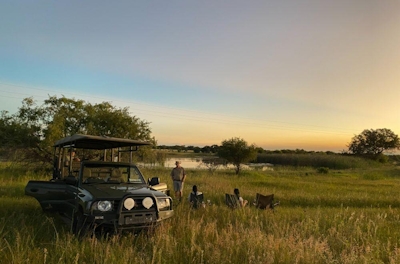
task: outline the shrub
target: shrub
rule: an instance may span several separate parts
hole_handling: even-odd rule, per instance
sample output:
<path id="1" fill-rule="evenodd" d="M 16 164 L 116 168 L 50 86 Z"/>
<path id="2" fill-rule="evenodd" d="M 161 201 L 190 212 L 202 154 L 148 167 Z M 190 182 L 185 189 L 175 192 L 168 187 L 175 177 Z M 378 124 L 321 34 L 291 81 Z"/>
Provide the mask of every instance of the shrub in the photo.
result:
<path id="1" fill-rule="evenodd" d="M 329 168 L 325 167 L 319 167 L 317 170 L 318 173 L 324 174 L 328 174 L 329 172 Z"/>
<path id="2" fill-rule="evenodd" d="M 382 154 L 378 154 L 375 159 L 377 161 L 381 163 L 387 163 L 389 159 L 387 156 L 381 153 Z"/>

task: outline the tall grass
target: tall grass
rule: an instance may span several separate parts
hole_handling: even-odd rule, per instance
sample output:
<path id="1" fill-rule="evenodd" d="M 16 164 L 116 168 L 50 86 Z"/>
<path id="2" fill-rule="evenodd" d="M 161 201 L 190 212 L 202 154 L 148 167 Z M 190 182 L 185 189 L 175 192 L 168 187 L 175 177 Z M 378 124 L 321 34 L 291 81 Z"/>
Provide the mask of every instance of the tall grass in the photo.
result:
<path id="1" fill-rule="evenodd" d="M 306 154 L 276 154 L 273 153 L 269 154 L 262 154 L 258 155 L 257 162 L 260 163 L 271 163 L 275 165 L 289 166 L 304 167 L 326 167 L 332 169 L 339 169 L 362 168 L 367 168 L 372 166 L 383 166 L 380 163 L 372 160 L 362 158 L 336 154 L 326 154 L 322 153 Z"/>
<path id="2" fill-rule="evenodd" d="M 274 171 L 244 171 L 239 177 L 232 171 L 222 171 L 211 175 L 201 170 L 189 170 L 184 192 L 186 196 L 195 183 L 213 205 L 197 210 L 191 210 L 185 201 L 175 206 L 175 217 L 164 222 L 152 232 L 142 232 L 137 235 L 126 233 L 108 237 L 78 239 L 69 232 L 69 228 L 57 218 L 44 215 L 34 199 L 23 195 L 23 189 L 29 177 L 48 179 L 46 175 L 33 175 L 21 171 L 11 174 L 0 171 L 0 263 L 400 263 L 400 249 L 399 244 L 400 198 L 398 194 L 400 174 L 400 169 L 384 167 L 379 169 L 339 170 L 320 175 L 312 168 L 283 167 Z M 224 193 L 232 193 L 234 187 L 240 188 L 243 197 L 251 201 L 257 192 L 267 194 L 272 192 L 281 203 L 274 212 L 256 209 L 252 207 L 236 210 L 228 209 L 224 203 Z M 148 177 L 157 175 L 171 187 L 169 169 L 142 169 Z"/>

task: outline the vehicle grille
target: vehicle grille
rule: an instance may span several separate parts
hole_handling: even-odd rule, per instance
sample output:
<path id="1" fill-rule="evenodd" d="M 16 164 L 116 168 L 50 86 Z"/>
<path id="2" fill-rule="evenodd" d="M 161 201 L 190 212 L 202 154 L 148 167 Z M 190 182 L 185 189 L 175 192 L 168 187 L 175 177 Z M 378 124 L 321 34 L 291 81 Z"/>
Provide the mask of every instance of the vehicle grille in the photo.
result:
<path id="1" fill-rule="evenodd" d="M 121 200 L 117 203 L 114 203 L 115 208 L 118 208 L 119 218 L 118 222 L 120 226 L 139 225 L 146 225 L 156 223 L 157 221 L 156 202 L 153 197 L 149 197 L 153 200 L 153 205 L 148 209 L 143 206 L 143 200 L 147 197 L 140 197 L 128 196 Z M 134 206 L 130 211 L 124 207 L 124 200 L 128 198 L 132 198 L 135 202 Z"/>
<path id="2" fill-rule="evenodd" d="M 124 200 L 115 200 L 114 203 L 114 208 L 120 212 L 130 212 L 140 210 L 151 210 L 155 208 L 156 206 L 156 201 L 151 197 L 150 197 L 153 201 L 153 205 L 148 209 L 143 206 L 143 199 L 147 197 L 138 197 L 128 196 L 130 197 L 125 197 Z M 123 201 L 128 198 L 130 198 L 134 199 L 135 203 L 134 207 L 130 210 L 126 209 L 123 205 Z"/>

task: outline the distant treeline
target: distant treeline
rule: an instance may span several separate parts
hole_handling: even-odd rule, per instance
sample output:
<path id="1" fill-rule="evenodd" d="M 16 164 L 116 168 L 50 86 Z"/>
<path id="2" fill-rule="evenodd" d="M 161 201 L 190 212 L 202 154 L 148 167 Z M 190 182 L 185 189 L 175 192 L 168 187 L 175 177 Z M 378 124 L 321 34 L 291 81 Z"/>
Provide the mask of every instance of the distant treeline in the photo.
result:
<path id="1" fill-rule="evenodd" d="M 216 145 L 200 147 L 192 146 L 179 145 L 169 146 L 164 145 L 160 145 L 156 147 L 158 148 L 156 149 L 164 150 L 168 150 L 180 152 L 185 152 L 204 153 L 208 153 L 206 154 L 213 153 L 217 153 L 220 146 Z"/>
<path id="2" fill-rule="evenodd" d="M 350 155 L 336 154 L 324 154 L 320 153 L 312 154 L 306 154 L 284 153 L 270 153 L 268 154 L 259 154 L 257 158 L 257 163 L 270 163 L 276 165 L 288 166 L 301 167 L 308 167 L 338 169 L 363 168 L 373 166 L 379 166 L 382 164 L 371 159 L 367 159 Z"/>
<path id="3" fill-rule="evenodd" d="M 213 153 L 218 153 L 218 151 L 220 147 L 219 145 L 215 145 L 200 147 L 194 146 L 176 145 L 172 146 L 161 145 L 157 146 L 157 148 L 158 149 L 170 150 L 180 152 L 185 152 L 204 153 L 208 153 L 206 154 Z M 256 147 L 257 151 L 260 154 L 335 154 L 334 152 L 330 151 L 322 152 L 324 151 L 307 151 L 303 149 L 298 149 L 292 150 L 288 149 L 276 150 L 266 150 L 260 147 Z"/>
<path id="4" fill-rule="evenodd" d="M 308 151 L 301 149 L 289 150 L 291 149 L 275 150 L 265 150 L 261 148 L 257 148 L 258 153 L 257 158 L 254 162 L 257 163 L 270 163 L 274 165 L 285 166 L 324 168 L 334 169 L 365 168 L 375 166 L 380 166 L 384 163 L 400 163 L 400 155 L 384 155 L 380 156 L 380 159 L 373 159 L 367 156 L 362 157 L 345 153 L 337 153 L 330 151 Z M 157 149 L 181 152 L 189 152 L 209 154 L 218 154 L 219 145 L 206 146 L 204 147 L 186 146 L 179 146 L 181 145 L 169 146 L 162 145 L 157 147 Z"/>

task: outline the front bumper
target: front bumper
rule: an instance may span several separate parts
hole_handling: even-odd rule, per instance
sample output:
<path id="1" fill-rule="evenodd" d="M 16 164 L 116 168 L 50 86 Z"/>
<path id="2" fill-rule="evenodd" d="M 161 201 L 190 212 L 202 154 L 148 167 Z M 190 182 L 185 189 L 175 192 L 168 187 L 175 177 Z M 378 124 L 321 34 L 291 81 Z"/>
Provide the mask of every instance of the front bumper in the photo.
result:
<path id="1" fill-rule="evenodd" d="M 113 206 L 111 211 L 103 212 L 93 209 L 97 209 L 97 204 L 92 204 L 86 208 L 91 209 L 89 219 L 97 226 L 106 226 L 111 227 L 117 230 L 130 229 L 137 229 L 149 227 L 156 225 L 160 222 L 173 216 L 174 212 L 172 208 L 172 202 L 169 197 L 162 197 L 157 199 L 156 197 L 149 195 L 139 196 L 128 194 L 120 200 L 113 200 L 112 203 Z M 169 199 L 168 204 L 164 201 Z"/>
<path id="2" fill-rule="evenodd" d="M 144 228 L 148 228 L 154 226 L 158 224 L 162 221 L 171 217 L 175 214 L 173 210 L 163 211 L 158 212 L 154 210 L 153 211 L 145 210 L 142 211 L 136 211 L 127 213 L 115 214 L 101 214 L 88 216 L 88 220 L 92 223 L 97 227 L 105 227 L 112 228 L 118 230 L 140 229 Z"/>

